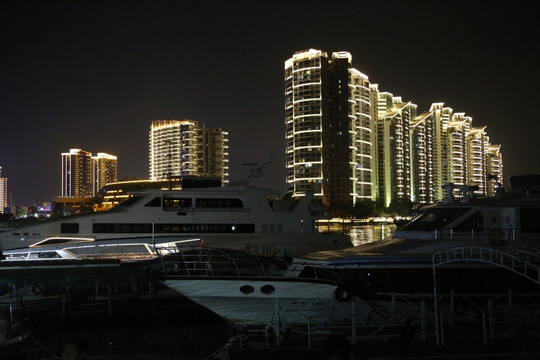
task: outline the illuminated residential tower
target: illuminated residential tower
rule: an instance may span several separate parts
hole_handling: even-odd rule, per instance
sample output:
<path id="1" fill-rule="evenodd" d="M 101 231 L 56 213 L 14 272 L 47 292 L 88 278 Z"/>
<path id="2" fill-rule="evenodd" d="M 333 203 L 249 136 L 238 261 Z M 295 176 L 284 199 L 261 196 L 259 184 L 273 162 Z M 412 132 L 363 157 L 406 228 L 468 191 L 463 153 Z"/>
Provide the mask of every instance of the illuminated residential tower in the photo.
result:
<path id="1" fill-rule="evenodd" d="M 369 82 L 368 77 L 352 67 L 352 56 L 347 52 L 335 52 L 330 55 L 319 50 L 311 49 L 297 52 L 285 62 L 285 108 L 287 189 L 297 196 L 302 196 L 303 192 L 311 189 L 327 205 L 349 205 L 363 199 L 372 199 L 372 138 L 372 127 L 370 113 Z"/>
<path id="2" fill-rule="evenodd" d="M 467 166 L 466 171 L 466 184 L 477 188 L 474 192 L 475 195 L 480 196 L 487 196 L 487 190 L 486 186 L 487 176 L 487 164 L 486 160 L 487 148 L 489 141 L 486 131 L 486 126 L 482 127 L 474 127 L 470 129 L 467 135 L 467 145 L 466 162 Z"/>
<path id="3" fill-rule="evenodd" d="M 149 139 L 149 175 L 151 180 L 162 180 L 194 175 L 221 178 L 223 184 L 228 182 L 228 133 L 220 129 L 211 129 L 195 121 L 185 119 L 183 120 L 154 120 L 151 125 Z"/>
<path id="4" fill-rule="evenodd" d="M 501 188 L 503 184 L 503 166 L 501 149 L 501 145 L 492 145 L 488 144 L 486 151 L 486 169 L 487 173 L 486 182 L 486 188 L 487 196 L 496 196 L 497 194 L 498 188 Z"/>
<path id="5" fill-rule="evenodd" d="M 371 91 L 372 104 L 377 107 L 376 116 L 376 154 L 375 161 L 377 170 L 376 183 L 377 189 L 376 200 L 388 207 L 393 200 L 412 200 L 411 185 L 411 172 L 410 123 L 416 118 L 417 106 L 410 102 L 403 102 L 401 98 L 388 92 L 379 92 L 376 85 L 371 85 Z"/>
<path id="6" fill-rule="evenodd" d="M 101 189 L 107 184 L 116 182 L 117 180 L 118 173 L 117 156 L 112 155 L 105 153 L 98 153 L 97 156 L 92 157 L 93 185 L 93 195 L 96 196 Z"/>
<path id="7" fill-rule="evenodd" d="M 62 184 L 61 197 L 67 197 L 88 198 L 93 196 L 92 167 L 92 156 L 90 152 L 87 152 L 80 149 L 70 149 L 70 153 L 62 153 Z"/>
<path id="8" fill-rule="evenodd" d="M 451 120 L 453 113 L 453 109 L 449 107 L 445 107 L 443 103 L 433 103 L 430 108 L 429 112 L 431 113 L 433 128 L 433 147 L 432 151 L 433 155 L 433 197 L 435 202 L 444 200 L 446 194 L 443 189 L 443 186 L 445 182 L 449 181 L 448 174 L 448 151 L 445 139 L 445 132 L 447 127 Z"/>
<path id="9" fill-rule="evenodd" d="M 428 111 L 417 116 L 410 124 L 410 147 L 411 169 L 411 185 L 412 201 L 416 203 L 425 204 L 429 204 L 434 202 L 434 191 L 433 186 L 434 184 L 433 142 L 433 134 L 434 112 Z"/>
<path id="10" fill-rule="evenodd" d="M 0 167 L 0 213 L 4 214 L 4 210 L 7 206 L 7 178 L 2 178 L 1 173 L 2 167 Z"/>

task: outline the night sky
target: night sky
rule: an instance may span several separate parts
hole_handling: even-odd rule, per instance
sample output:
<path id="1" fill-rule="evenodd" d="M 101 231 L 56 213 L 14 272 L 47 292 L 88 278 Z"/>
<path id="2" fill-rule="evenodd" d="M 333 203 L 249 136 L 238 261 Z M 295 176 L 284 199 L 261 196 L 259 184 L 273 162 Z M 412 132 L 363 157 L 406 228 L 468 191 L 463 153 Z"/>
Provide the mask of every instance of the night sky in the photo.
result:
<path id="1" fill-rule="evenodd" d="M 354 65 L 381 89 L 418 104 L 419 113 L 428 110 L 431 102 L 443 102 L 457 112 L 464 112 L 473 118 L 473 126 L 486 126 L 492 144 L 502 144 L 505 177 L 517 174 L 540 172 L 540 122 L 538 118 L 539 80 L 538 59 L 539 41 L 538 20 L 532 1 L 451 2 L 369 1 L 220 1 L 192 2 L 191 1 L 5 1 L 1 3 L 0 162 L 14 204 L 31 204 L 38 199 L 50 200 L 61 192 L 61 153 L 78 147 L 94 154 L 105 152 L 118 156 L 119 179 L 148 178 L 148 143 L 149 127 L 152 120 L 187 118 L 229 131 L 231 181 L 241 179 L 249 173 L 244 163 L 265 162 L 272 156 L 274 161 L 254 184 L 285 192 L 285 164 L 283 71 L 284 63 L 295 51 L 312 48 L 327 51 L 350 51 Z"/>

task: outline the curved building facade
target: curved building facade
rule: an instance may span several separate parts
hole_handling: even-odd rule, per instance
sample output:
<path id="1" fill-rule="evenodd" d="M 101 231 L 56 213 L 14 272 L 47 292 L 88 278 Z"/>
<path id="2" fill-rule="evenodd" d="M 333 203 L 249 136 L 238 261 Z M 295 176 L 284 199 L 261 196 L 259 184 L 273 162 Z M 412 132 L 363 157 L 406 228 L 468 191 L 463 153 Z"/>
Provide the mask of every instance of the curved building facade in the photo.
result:
<path id="1" fill-rule="evenodd" d="M 331 56 L 319 50 L 312 49 L 297 52 L 285 62 L 285 116 L 286 132 L 287 188 L 297 196 L 301 196 L 302 191 L 312 190 L 327 205 L 354 204 L 358 199 L 372 199 L 371 163 L 372 159 L 371 150 L 372 127 L 370 114 L 369 81 L 368 77 L 352 67 L 352 56 L 347 52 L 334 52 Z"/>

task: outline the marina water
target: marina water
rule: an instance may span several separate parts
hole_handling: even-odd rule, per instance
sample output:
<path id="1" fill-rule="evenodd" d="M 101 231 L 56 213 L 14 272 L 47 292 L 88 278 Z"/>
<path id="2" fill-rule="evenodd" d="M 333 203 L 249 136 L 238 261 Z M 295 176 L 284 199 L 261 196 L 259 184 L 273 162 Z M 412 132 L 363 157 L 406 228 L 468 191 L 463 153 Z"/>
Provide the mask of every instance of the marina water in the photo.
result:
<path id="1" fill-rule="evenodd" d="M 390 236 L 396 230 L 396 225 L 389 223 L 380 223 L 372 224 L 361 222 L 339 222 L 335 222 L 321 223 L 317 226 L 320 232 L 339 232 L 348 235 L 351 239 L 353 246 L 356 246 L 382 240 Z"/>

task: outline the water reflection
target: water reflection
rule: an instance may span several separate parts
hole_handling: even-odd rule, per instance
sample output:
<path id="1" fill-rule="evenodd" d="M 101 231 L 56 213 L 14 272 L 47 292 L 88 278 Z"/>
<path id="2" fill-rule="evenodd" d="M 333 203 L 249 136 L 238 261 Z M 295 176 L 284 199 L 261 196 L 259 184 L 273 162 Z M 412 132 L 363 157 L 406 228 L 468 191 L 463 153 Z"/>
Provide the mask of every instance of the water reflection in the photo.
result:
<path id="1" fill-rule="evenodd" d="M 338 223 L 334 223 L 330 224 L 319 225 L 319 232 L 337 232 L 349 235 L 354 246 L 360 245 L 376 241 L 381 240 L 391 235 L 395 231 L 396 227 L 394 224 L 379 224 L 375 225 L 357 224 L 352 224 L 348 223 L 344 224 Z"/>

